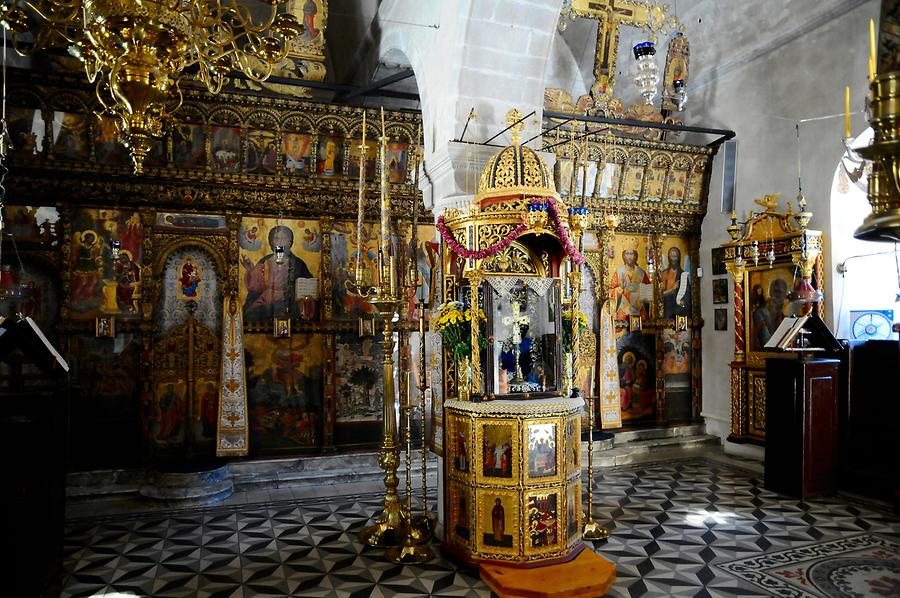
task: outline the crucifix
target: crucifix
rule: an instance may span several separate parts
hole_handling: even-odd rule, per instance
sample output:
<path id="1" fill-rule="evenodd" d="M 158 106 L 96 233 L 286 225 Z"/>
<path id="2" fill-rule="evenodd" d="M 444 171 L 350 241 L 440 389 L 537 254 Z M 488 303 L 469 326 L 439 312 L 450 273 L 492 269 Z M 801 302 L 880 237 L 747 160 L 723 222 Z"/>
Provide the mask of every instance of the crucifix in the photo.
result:
<path id="1" fill-rule="evenodd" d="M 591 96 L 597 104 L 606 105 L 612 99 L 616 73 L 615 69 L 618 50 L 619 26 L 624 25 L 638 27 L 650 31 L 651 40 L 655 35 L 668 27 L 675 28 L 680 25 L 675 17 L 667 15 L 668 6 L 660 6 L 641 0 L 572 0 L 569 10 L 577 16 L 598 20 L 598 24 L 594 71 L 595 81 L 591 88 Z"/>

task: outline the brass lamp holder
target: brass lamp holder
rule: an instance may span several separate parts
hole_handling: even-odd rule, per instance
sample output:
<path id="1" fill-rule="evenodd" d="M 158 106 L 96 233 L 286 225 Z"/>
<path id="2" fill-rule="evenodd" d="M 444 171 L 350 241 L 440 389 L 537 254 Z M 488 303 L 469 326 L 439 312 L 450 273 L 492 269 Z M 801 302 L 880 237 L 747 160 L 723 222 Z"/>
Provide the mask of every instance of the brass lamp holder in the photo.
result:
<path id="1" fill-rule="evenodd" d="M 401 546 L 396 546 L 389 549 L 386 554 L 388 560 L 397 564 L 420 564 L 433 559 L 435 555 L 431 548 L 423 545 L 417 545 L 413 532 L 412 520 L 407 517 L 408 524 L 405 528 L 404 538 Z M 405 425 L 405 437 L 406 449 L 405 453 L 406 475 L 406 512 L 409 516 L 412 512 L 411 461 L 411 430 L 412 412 L 416 407 L 411 402 L 403 405 Z"/>
<path id="2" fill-rule="evenodd" d="M 895 242 L 900 241 L 900 70 L 876 76 L 870 85 L 871 113 L 870 121 L 875 133 L 873 145 L 856 150 L 862 157 L 873 162 L 872 173 L 869 178 L 868 200 L 872 207 L 872 212 L 853 235 L 860 240 Z"/>
<path id="3" fill-rule="evenodd" d="M 587 397 L 589 409 L 589 423 L 588 450 L 588 477 L 587 481 L 588 495 L 586 519 L 582 529 L 582 539 L 590 541 L 598 541 L 608 539 L 611 533 L 610 529 L 601 526 L 593 519 L 592 510 L 593 455 L 594 404 L 593 389 L 591 389 L 590 396 Z"/>
<path id="4" fill-rule="evenodd" d="M 399 455 L 396 440 L 396 413 L 394 404 L 395 394 L 393 374 L 393 336 L 392 319 L 399 306 L 399 300 L 383 286 L 380 293 L 369 298 L 369 302 L 382 320 L 384 325 L 383 342 L 383 373 L 384 383 L 383 406 L 383 442 L 379 459 L 379 465 L 385 472 L 384 480 L 386 491 L 383 502 L 383 510 L 373 525 L 363 529 L 358 536 L 362 543 L 374 547 L 386 547 L 400 545 L 403 541 L 403 530 L 408 514 L 403 511 L 397 492 L 398 480 Z"/>

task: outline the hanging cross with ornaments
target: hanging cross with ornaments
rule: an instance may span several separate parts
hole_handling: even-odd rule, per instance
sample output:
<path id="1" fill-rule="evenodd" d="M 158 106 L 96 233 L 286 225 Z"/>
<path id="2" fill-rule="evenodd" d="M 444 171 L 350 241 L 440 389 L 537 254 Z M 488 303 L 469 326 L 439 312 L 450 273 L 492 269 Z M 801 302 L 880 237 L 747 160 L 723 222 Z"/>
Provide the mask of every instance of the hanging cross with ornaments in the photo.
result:
<path id="1" fill-rule="evenodd" d="M 563 7 L 560 17 L 559 29 L 564 30 L 566 26 L 566 18 L 573 20 L 578 17 L 598 20 L 597 36 L 594 69 L 595 80 L 590 91 L 591 96 L 598 105 L 606 106 L 612 100 L 616 79 L 616 61 L 618 52 L 619 32 L 620 25 L 637 27 L 647 31 L 649 40 L 655 42 L 658 34 L 664 34 L 671 30 L 681 31 L 683 26 L 674 15 L 669 15 L 669 6 L 641 0 L 570 0 Z"/>

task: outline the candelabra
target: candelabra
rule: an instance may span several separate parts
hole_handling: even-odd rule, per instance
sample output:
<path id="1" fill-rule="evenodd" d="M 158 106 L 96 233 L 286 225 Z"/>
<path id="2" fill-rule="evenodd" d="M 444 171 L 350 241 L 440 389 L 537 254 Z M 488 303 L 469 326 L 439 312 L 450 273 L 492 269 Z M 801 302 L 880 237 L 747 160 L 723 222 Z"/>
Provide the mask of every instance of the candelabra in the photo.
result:
<path id="1" fill-rule="evenodd" d="M 405 420 L 405 431 L 406 449 L 405 453 L 406 473 L 406 512 L 408 524 L 406 528 L 402 545 L 390 548 L 387 552 L 387 558 L 391 561 L 398 564 L 419 564 L 434 559 L 434 553 L 429 547 L 417 545 L 413 532 L 413 528 L 411 516 L 412 510 L 411 461 L 411 423 L 412 419 L 411 414 L 416 407 L 409 401 L 410 397 L 408 392 L 408 402 L 403 405 Z M 407 390 L 411 393 L 410 375 L 407 371 Z M 423 413 L 423 428 L 424 426 L 424 411 Z M 425 475 L 424 469 L 421 474 Z"/>
<path id="2" fill-rule="evenodd" d="M 382 131 L 380 155 L 381 169 L 381 210 L 379 284 L 376 292 L 369 297 L 369 302 L 383 322 L 383 339 L 382 343 L 383 361 L 383 440 L 378 464 L 385 472 L 384 480 L 386 491 L 383 510 L 373 525 L 362 530 L 359 535 L 360 540 L 366 545 L 383 547 L 400 545 L 403 541 L 402 534 L 405 516 L 397 494 L 399 457 L 396 439 L 396 429 L 395 392 L 393 364 L 393 319 L 400 305 L 396 292 L 394 259 L 390 231 L 391 206 L 385 158 L 387 140 L 382 109 Z"/>
<path id="3" fill-rule="evenodd" d="M 180 84 L 188 67 L 198 67 L 193 76 L 214 93 L 219 93 L 231 71 L 239 71 L 253 81 L 263 82 L 287 56 L 292 42 L 304 29 L 293 14 L 280 10 L 281 1 L 268 1 L 267 18 L 260 24 L 254 23 L 249 7 L 230 0 L 8 0 L 0 8 L 0 23 L 11 32 L 13 45 L 21 55 L 61 46 L 83 62 L 88 80 L 96 85 L 96 95 L 104 113 L 114 117 L 120 134 L 131 151 L 136 175 L 142 172 L 144 159 L 150 152 L 152 139 L 162 136 L 164 122 L 181 104 Z"/>
<path id="4" fill-rule="evenodd" d="M 426 391 L 427 387 L 425 375 L 427 364 L 426 357 L 425 312 L 428 308 L 428 304 L 421 300 L 418 304 L 419 322 L 419 376 L 418 387 L 420 394 L 421 423 L 420 436 L 421 473 L 422 477 L 422 513 L 411 520 L 411 534 L 416 543 L 422 543 L 427 541 L 434 535 L 434 520 L 430 513 L 428 506 L 427 457 L 425 416 L 426 410 Z"/>
<path id="5" fill-rule="evenodd" d="M 582 529 L 582 538 L 591 541 L 597 541 L 607 539 L 610 535 L 610 530 L 601 526 L 593 519 L 592 512 L 592 493 L 593 471 L 593 441 L 594 419 L 594 391 L 592 382 L 588 398 L 589 415 L 588 450 L 588 478 L 586 482 L 588 489 L 588 495 L 586 519 Z"/>

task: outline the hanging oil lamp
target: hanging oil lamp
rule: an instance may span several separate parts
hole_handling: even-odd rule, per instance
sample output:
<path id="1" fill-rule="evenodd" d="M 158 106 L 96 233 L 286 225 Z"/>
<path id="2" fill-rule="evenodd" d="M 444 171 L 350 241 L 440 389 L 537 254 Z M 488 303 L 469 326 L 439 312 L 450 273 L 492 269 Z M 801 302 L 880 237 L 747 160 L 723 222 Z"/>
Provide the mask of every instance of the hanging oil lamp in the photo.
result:
<path id="1" fill-rule="evenodd" d="M 282 245 L 276 245 L 274 248 L 275 263 L 279 265 L 283 264 L 285 259 L 285 247 Z"/>
<path id="2" fill-rule="evenodd" d="M 656 49 L 654 43 L 649 41 L 636 44 L 633 48 L 633 52 L 636 62 L 633 77 L 634 82 L 638 89 L 646 104 L 651 105 L 657 92 L 657 88 L 659 80 L 659 70 L 655 60 Z"/>

